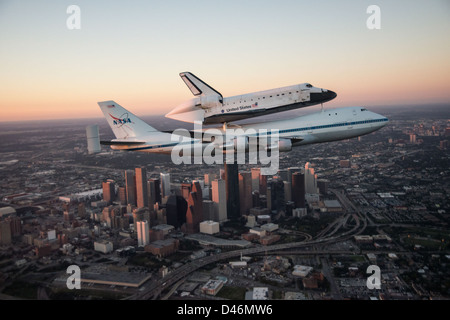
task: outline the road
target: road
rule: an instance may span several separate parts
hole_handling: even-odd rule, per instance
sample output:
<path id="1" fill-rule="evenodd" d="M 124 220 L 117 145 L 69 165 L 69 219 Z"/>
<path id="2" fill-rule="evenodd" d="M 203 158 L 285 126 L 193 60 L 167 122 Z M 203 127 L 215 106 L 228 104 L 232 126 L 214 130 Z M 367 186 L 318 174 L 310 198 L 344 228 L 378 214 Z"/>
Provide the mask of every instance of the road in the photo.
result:
<path id="1" fill-rule="evenodd" d="M 254 247 L 250 248 L 231 251 L 205 257 L 186 264 L 174 270 L 164 278 L 151 283 L 141 292 L 126 298 L 132 300 L 141 300 L 158 299 L 163 291 L 191 274 L 198 269 L 209 264 L 218 262 L 222 260 L 228 260 L 235 257 L 244 256 L 248 256 L 260 253 L 282 251 L 289 249 L 309 247 L 313 245 L 319 244 L 323 245 L 347 240 L 360 233 L 364 230 L 367 225 L 367 221 L 362 215 L 344 195 L 339 192 L 335 193 L 343 205 L 347 208 L 351 208 L 351 216 L 356 220 L 356 225 L 351 229 L 338 235 L 334 235 L 341 226 L 346 222 L 349 217 L 340 218 L 330 225 L 335 228 L 331 235 L 321 237 L 321 238 L 312 239 L 308 238 L 301 242 L 297 242 Z M 323 250 L 322 254 L 335 253 L 332 251 Z M 308 252 L 315 254 L 315 251 Z M 335 294 L 338 292 L 334 289 Z"/>

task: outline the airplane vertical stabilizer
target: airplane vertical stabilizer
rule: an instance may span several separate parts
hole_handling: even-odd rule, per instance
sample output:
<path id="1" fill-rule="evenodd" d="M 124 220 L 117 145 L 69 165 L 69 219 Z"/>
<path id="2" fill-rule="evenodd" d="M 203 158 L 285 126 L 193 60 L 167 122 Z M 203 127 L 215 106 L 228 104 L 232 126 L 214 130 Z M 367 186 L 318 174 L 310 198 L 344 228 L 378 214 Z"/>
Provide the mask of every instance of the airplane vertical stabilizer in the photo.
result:
<path id="1" fill-rule="evenodd" d="M 103 101 L 98 103 L 106 119 L 117 139 L 125 139 L 141 137 L 146 136 L 153 132 L 160 132 L 149 125 L 138 117 L 115 102 L 113 101 Z"/>

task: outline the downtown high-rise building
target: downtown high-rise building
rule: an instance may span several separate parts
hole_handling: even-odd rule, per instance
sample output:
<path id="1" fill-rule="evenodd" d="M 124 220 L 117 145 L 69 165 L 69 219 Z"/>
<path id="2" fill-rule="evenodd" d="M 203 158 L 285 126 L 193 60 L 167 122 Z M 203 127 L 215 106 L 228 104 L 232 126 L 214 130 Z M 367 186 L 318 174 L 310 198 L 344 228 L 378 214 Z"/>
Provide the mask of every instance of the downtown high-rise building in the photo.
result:
<path id="1" fill-rule="evenodd" d="M 156 203 L 161 203 L 160 179 L 149 179 L 147 182 L 148 201 L 148 205 L 147 206 L 149 207 L 150 211 L 154 211 L 154 207 Z"/>
<path id="2" fill-rule="evenodd" d="M 188 201 L 190 193 L 191 193 L 192 188 L 192 184 L 190 183 L 182 183 L 181 186 L 181 194 L 183 198 L 187 201 Z"/>
<path id="3" fill-rule="evenodd" d="M 285 193 L 284 183 L 281 178 L 277 178 L 272 180 L 268 182 L 267 195 L 267 207 L 271 212 L 275 212 L 277 213 L 281 211 L 285 211 L 285 196 L 284 191 Z"/>
<path id="4" fill-rule="evenodd" d="M 252 207 L 253 203 L 252 192 L 252 176 L 251 172 L 240 172 L 239 175 L 239 187 L 240 209 L 240 214 L 241 216 L 248 215 L 249 211 Z"/>
<path id="5" fill-rule="evenodd" d="M 135 174 L 133 170 L 126 170 L 125 173 L 125 182 L 126 192 L 127 204 L 130 204 L 136 206 L 136 185 Z"/>
<path id="6" fill-rule="evenodd" d="M 147 173 L 146 168 L 140 167 L 142 168 L 136 168 L 135 170 L 136 192 L 136 204 L 138 208 L 148 207 L 148 201 L 147 180 Z"/>
<path id="7" fill-rule="evenodd" d="M 317 181 L 317 176 L 314 171 L 314 169 L 308 161 L 305 165 L 305 192 L 309 194 L 318 194 Z"/>
<path id="8" fill-rule="evenodd" d="M 139 247 L 143 247 L 149 244 L 150 242 L 149 240 L 150 236 L 149 229 L 149 225 L 148 221 L 144 220 L 137 222 L 137 233 L 138 245 Z"/>
<path id="9" fill-rule="evenodd" d="M 220 222 L 227 220 L 227 205 L 226 188 L 226 184 L 225 180 L 217 179 L 211 182 L 212 186 L 212 200 L 214 203 L 215 212 L 213 221 Z"/>
<path id="10" fill-rule="evenodd" d="M 108 179 L 106 182 L 102 182 L 103 198 L 104 201 L 107 202 L 108 205 L 112 204 L 112 202 L 116 200 L 115 184 L 114 180 L 112 180 Z"/>
<path id="11" fill-rule="evenodd" d="M 224 164 L 225 170 L 225 176 L 227 196 L 227 218 L 231 220 L 236 219 L 240 217 L 240 204 L 239 185 L 238 168 L 238 164 L 234 163 L 230 164 L 226 163 Z"/>
<path id="12" fill-rule="evenodd" d="M 175 228 L 179 228 L 186 222 L 187 202 L 183 197 L 178 195 L 173 194 L 169 196 L 165 205 L 166 213 L 166 224 L 174 226 Z"/>
<path id="13" fill-rule="evenodd" d="M 292 182 L 291 189 L 292 191 L 291 198 L 294 203 L 294 207 L 297 208 L 304 208 L 305 206 L 305 177 L 304 170 L 299 171 L 301 172 L 295 172 L 293 173 L 291 178 Z"/>
<path id="14" fill-rule="evenodd" d="M 124 186 L 118 188 L 118 194 L 117 192 L 118 199 L 121 205 L 125 205 L 127 204 L 127 200 L 126 187 L 122 187 Z"/>
<path id="15" fill-rule="evenodd" d="M 163 198 L 170 195 L 171 193 L 171 184 L 170 173 L 160 173 L 161 183 L 161 197 Z"/>
<path id="16" fill-rule="evenodd" d="M 260 179 L 261 169 L 259 168 L 252 168 L 251 170 L 252 188 L 252 192 L 258 191 L 259 193 L 260 191 Z"/>
<path id="17" fill-rule="evenodd" d="M 304 169 L 300 167 L 290 167 L 287 169 L 288 173 L 288 177 L 287 181 L 291 183 L 291 187 L 292 185 L 292 175 L 296 172 L 304 172 Z"/>
<path id="18" fill-rule="evenodd" d="M 203 206 L 202 192 L 200 184 L 198 181 L 192 183 L 192 191 L 190 194 L 187 205 L 186 220 L 186 231 L 188 234 L 197 233 L 199 232 L 199 226 L 203 219 L 203 213 L 202 204 Z"/>

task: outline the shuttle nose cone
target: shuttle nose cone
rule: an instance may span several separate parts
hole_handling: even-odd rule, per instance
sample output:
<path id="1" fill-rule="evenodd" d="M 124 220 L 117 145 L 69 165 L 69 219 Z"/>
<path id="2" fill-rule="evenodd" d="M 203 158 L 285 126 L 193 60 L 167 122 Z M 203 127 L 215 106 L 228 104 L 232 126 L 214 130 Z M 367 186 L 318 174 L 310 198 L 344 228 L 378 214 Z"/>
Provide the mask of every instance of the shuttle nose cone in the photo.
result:
<path id="1" fill-rule="evenodd" d="M 322 95 L 321 93 L 322 99 L 326 99 L 324 100 L 329 101 L 337 97 L 337 95 L 334 91 L 328 90 L 326 91 L 322 91 Z"/>
<path id="2" fill-rule="evenodd" d="M 334 91 L 328 90 L 323 90 L 322 88 L 322 92 L 315 93 L 311 93 L 310 96 L 310 98 L 311 102 L 316 103 L 323 103 L 331 100 L 337 97 L 337 95 Z"/>

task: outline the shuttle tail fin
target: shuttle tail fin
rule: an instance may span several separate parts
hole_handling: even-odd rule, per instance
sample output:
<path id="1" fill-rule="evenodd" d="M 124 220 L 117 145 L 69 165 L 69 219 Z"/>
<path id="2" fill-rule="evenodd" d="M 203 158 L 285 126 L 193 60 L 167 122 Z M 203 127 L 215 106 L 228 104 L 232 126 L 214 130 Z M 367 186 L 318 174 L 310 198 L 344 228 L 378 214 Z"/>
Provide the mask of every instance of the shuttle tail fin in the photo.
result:
<path id="1" fill-rule="evenodd" d="M 180 76 L 185 83 L 188 87 L 194 96 L 201 96 L 201 95 L 205 96 L 212 95 L 216 96 L 220 96 L 221 100 L 223 98 L 221 94 L 203 81 L 190 72 L 182 72 L 184 73 L 180 73 Z"/>
<path id="2" fill-rule="evenodd" d="M 160 132 L 152 127 L 136 116 L 115 102 L 113 101 L 103 101 L 98 103 L 108 123 L 117 139 L 124 140 L 129 139 L 133 139 L 149 135 L 149 133 L 156 132 Z"/>

